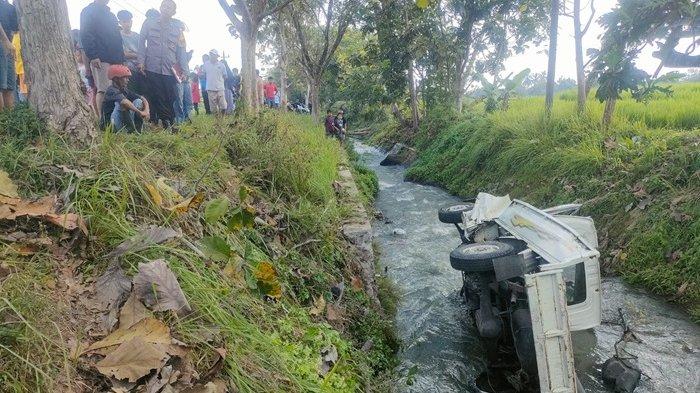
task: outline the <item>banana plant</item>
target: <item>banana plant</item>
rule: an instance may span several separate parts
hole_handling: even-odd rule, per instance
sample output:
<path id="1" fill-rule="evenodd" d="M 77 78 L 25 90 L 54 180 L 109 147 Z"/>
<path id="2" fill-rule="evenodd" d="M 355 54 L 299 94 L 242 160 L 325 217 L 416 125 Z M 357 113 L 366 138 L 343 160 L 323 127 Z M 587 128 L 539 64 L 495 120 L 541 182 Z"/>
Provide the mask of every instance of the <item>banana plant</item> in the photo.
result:
<path id="1" fill-rule="evenodd" d="M 526 68 L 515 75 L 511 73 L 503 79 L 496 75 L 493 82 L 488 81 L 482 74 L 478 76 L 485 98 L 485 110 L 490 113 L 497 109 L 508 110 L 510 99 L 516 89 L 521 86 L 525 79 L 530 74 L 530 69 Z"/>

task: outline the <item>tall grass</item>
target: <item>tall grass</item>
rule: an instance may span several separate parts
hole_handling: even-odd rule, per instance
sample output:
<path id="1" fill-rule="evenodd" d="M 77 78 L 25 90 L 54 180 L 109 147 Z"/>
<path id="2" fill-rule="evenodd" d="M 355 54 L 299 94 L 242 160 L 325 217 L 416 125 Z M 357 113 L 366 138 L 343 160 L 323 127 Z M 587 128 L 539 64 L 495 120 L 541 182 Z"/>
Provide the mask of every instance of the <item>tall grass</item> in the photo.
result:
<path id="1" fill-rule="evenodd" d="M 207 372 L 213 347 L 225 347 L 228 353 L 222 377 L 240 392 L 329 392 L 385 389 L 374 377 L 391 368 L 392 354 L 397 344 L 388 329 L 392 325 L 372 307 L 365 293 L 346 288 L 344 318 L 358 322 L 345 329 L 308 316 L 313 299 L 323 295 L 330 300 L 330 286 L 345 279 L 348 283 L 352 265 L 346 245 L 338 233 L 343 210 L 334 196 L 333 182 L 344 153 L 336 142 L 326 139 L 321 128 L 304 117 L 274 113 L 236 120 L 201 117 L 176 135 L 160 132 L 135 135 L 107 132 L 95 147 L 76 151 L 55 135 L 38 132 L 20 133 L 18 124 L 0 131 L 0 167 L 8 172 L 27 198 L 70 189 L 68 210 L 81 214 L 89 223 L 90 243 L 68 256 L 82 263 L 76 274 L 79 282 L 99 276 L 108 264 L 102 256 L 143 227 L 151 224 L 180 228 L 188 242 L 196 245 L 201 236 L 221 236 L 237 253 L 273 263 L 283 289 L 283 298 L 277 303 L 266 302 L 243 282 L 224 275 L 225 264 L 205 260 L 186 243 L 157 246 L 123 258 L 122 265 L 130 275 L 136 272 L 139 262 L 164 257 L 173 269 L 195 313 L 186 319 L 167 318 L 175 335 L 193 348 L 193 357 L 200 374 Z M 13 273 L 0 281 L 0 328 L 0 385 L 14 391 L 61 391 L 90 379 L 81 363 L 70 359 L 70 347 L 76 342 L 91 340 L 84 333 L 85 319 L 69 320 L 76 311 L 60 293 L 64 261 L 57 261 L 47 249 L 27 258 L 13 252 L 11 243 L 0 240 L 0 259 Z M 226 195 L 236 204 L 240 187 L 247 187 L 257 208 L 280 219 L 281 233 L 262 225 L 232 233 L 225 225 L 206 223 L 196 210 L 179 217 L 167 214 L 152 201 L 145 186 L 160 177 L 166 177 L 184 196 L 203 190 L 207 200 Z M 341 358 L 331 373 L 321 378 L 317 371 L 321 348 L 334 344 Z M 57 164 L 86 172 L 81 178 L 63 172 Z M 376 342 L 369 354 L 358 350 L 368 338 Z M 46 229 L 47 236 L 58 236 L 50 227 Z"/>
<path id="2" fill-rule="evenodd" d="M 603 263 L 609 269 L 615 270 L 632 283 L 639 284 L 688 306 L 695 319 L 700 320 L 700 220 L 700 118 L 697 109 L 700 105 L 700 84 L 675 85 L 673 97 L 654 97 L 647 105 L 627 99 L 620 101 L 612 126 L 606 130 L 601 127 L 602 105 L 591 99 L 583 117 L 576 114 L 575 103 L 565 91 L 555 103 L 552 118 L 546 119 L 543 112 L 543 97 L 531 97 L 514 100 L 509 110 L 486 115 L 473 114 L 435 129 L 424 127 L 416 138 L 421 154 L 414 166 L 407 171 L 410 179 L 441 184 L 456 195 L 469 196 L 485 191 L 522 198 L 542 206 L 577 201 L 584 204 L 584 213 L 592 215 L 596 221 L 603 249 Z"/>

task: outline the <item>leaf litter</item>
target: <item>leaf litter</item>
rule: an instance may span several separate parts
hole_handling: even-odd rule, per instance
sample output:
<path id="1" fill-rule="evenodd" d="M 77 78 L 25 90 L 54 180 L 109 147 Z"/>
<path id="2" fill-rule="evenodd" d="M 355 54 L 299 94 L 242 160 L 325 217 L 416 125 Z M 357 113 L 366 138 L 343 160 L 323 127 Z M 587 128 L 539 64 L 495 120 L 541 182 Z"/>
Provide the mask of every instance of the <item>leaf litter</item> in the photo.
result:
<path id="1" fill-rule="evenodd" d="M 134 278 L 134 290 L 138 298 L 148 307 L 154 311 L 166 311 L 171 310 L 180 315 L 184 315 L 192 311 L 187 300 L 184 295 L 176 277 L 167 264 L 162 258 L 151 262 L 139 264 L 139 272 Z"/>

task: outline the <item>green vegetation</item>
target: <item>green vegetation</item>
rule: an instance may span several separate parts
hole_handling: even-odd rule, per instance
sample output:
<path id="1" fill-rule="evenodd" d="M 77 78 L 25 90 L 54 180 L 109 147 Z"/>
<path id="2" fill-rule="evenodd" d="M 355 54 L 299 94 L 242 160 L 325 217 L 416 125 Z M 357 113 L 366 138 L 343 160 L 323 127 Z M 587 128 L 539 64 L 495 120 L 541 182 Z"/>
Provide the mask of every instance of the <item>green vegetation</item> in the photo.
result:
<path id="1" fill-rule="evenodd" d="M 542 108 L 543 97 L 524 98 L 511 101 L 510 110 L 483 115 L 473 113 L 462 115 L 436 111 L 426 117 L 420 130 L 413 140 L 420 152 L 419 159 L 408 171 L 408 178 L 418 181 L 436 183 L 461 196 L 473 195 L 479 191 L 506 194 L 543 206 L 576 201 L 584 204 L 583 213 L 592 215 L 598 226 L 604 267 L 620 274 L 631 283 L 638 284 L 687 306 L 695 320 L 700 320 L 700 151 L 700 121 L 696 109 L 700 103 L 699 84 L 674 85 L 674 96 L 654 96 L 647 105 L 624 99 L 618 103 L 619 112 L 608 130 L 599 124 L 604 105 L 590 99 L 585 116 L 576 115 L 575 93 L 565 92 L 556 101 L 551 119 L 546 120 Z M 388 127 L 384 133 L 373 137 L 376 142 L 391 140 L 396 128 Z"/>
<path id="2" fill-rule="evenodd" d="M 137 135 L 105 133 L 99 144 L 83 151 L 72 147 L 55 134 L 41 134 L 42 126 L 25 107 L 10 114 L 0 113 L 0 169 L 7 171 L 25 198 L 65 192 L 66 210 L 80 214 L 88 222 L 89 240 L 63 235 L 57 228 L 32 221 L 0 222 L 0 234 L 17 229 L 51 239 L 51 245 L 29 252 L 19 252 L 15 242 L 0 237 L 0 380 L 4 392 L 61 391 L 85 383 L 98 389 L 106 383 L 83 357 L 77 359 L 73 352 L 79 344 L 94 341 L 89 330 L 94 318 L 85 305 L 93 280 L 104 272 L 108 263 L 104 256 L 120 243 L 150 224 L 182 230 L 183 240 L 152 246 L 140 252 L 128 253 L 120 261 L 129 276 L 137 272 L 139 262 L 164 258 L 175 274 L 194 312 L 181 319 L 170 313 L 157 313 L 171 327 L 173 336 L 189 345 L 194 366 L 201 376 L 214 365 L 213 348 L 226 348 L 227 354 L 221 377 L 240 392 L 301 391 L 305 392 L 388 391 L 384 375 L 392 369 L 398 343 L 384 311 L 374 308 L 364 291 L 348 284 L 339 303 L 329 290 L 336 283 L 356 278 L 355 264 L 338 229 L 345 210 L 336 199 L 333 186 L 344 153 L 337 143 L 325 138 L 321 129 L 305 117 L 265 112 L 254 118 L 227 118 L 220 122 L 202 116 L 176 136 L 162 131 Z M 232 207 L 250 205 L 258 219 L 236 230 L 220 220 L 204 220 L 204 207 L 177 216 L 156 204 L 145 185 L 154 183 L 163 177 L 184 196 L 204 191 L 204 206 L 215 199 L 228 198 Z M 247 280 L 251 269 L 267 262 L 274 268 L 273 281 L 281 290 L 280 296 Z M 198 249 L 207 250 L 201 238 L 220 238 L 231 252 L 227 257 L 204 258 Z M 338 350 L 338 362 L 326 375 L 319 376 L 320 350 L 331 345 Z M 321 297 L 336 313 L 311 312 Z M 374 344 L 365 351 L 360 349 L 368 339 Z M 224 211 L 222 219 L 233 219 L 232 213 Z"/>

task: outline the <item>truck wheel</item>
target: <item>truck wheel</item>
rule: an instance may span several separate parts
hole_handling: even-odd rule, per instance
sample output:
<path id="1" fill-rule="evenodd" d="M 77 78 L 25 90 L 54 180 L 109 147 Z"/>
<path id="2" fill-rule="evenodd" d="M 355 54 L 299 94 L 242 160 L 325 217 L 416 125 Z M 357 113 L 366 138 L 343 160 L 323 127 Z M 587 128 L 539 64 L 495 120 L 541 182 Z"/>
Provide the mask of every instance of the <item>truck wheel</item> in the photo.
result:
<path id="1" fill-rule="evenodd" d="M 441 222 L 451 224 L 455 224 L 462 223 L 462 213 L 473 209 L 474 205 L 473 203 L 466 202 L 459 204 L 441 208 L 438 213 L 438 217 Z"/>
<path id="2" fill-rule="evenodd" d="M 466 272 L 488 272 L 493 271 L 493 263 L 491 259 L 511 255 L 516 251 L 511 245 L 496 241 L 487 241 L 478 243 L 464 243 L 459 246 L 450 253 L 450 261 L 451 265 L 454 269 Z"/>

